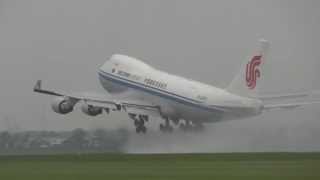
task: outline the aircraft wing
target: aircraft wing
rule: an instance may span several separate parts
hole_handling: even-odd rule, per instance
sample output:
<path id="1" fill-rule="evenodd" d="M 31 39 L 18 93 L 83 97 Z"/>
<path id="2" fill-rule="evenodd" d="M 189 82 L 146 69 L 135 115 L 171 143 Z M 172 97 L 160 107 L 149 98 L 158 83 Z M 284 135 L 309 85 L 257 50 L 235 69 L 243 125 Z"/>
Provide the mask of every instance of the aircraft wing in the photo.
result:
<path id="1" fill-rule="evenodd" d="M 35 85 L 33 90 L 36 92 L 49 95 L 55 96 L 59 96 L 68 98 L 74 102 L 78 102 L 80 101 L 89 105 L 96 107 L 100 107 L 106 109 L 110 109 L 114 111 L 124 111 L 128 113 L 130 113 L 156 115 L 160 116 L 160 107 L 156 105 L 154 105 L 148 102 L 140 101 L 131 101 L 112 99 L 103 95 L 91 95 L 84 93 L 77 93 L 71 94 L 49 90 L 43 89 L 42 86 L 42 81 L 38 80 Z"/>
<path id="2" fill-rule="evenodd" d="M 136 101 L 113 100 L 98 100 L 89 97 L 81 99 L 84 103 L 97 107 L 109 108 L 109 109 L 121 111 L 121 110 L 127 112 L 127 113 L 140 114 L 146 114 L 156 116 L 160 116 L 160 107 L 149 103 L 148 102 Z"/>

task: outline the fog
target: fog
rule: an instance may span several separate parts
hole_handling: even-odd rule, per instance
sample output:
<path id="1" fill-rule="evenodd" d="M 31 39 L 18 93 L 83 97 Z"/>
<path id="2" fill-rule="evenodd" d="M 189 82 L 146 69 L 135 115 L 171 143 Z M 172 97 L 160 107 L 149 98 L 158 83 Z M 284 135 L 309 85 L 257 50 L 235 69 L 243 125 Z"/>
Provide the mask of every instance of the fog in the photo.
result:
<path id="1" fill-rule="evenodd" d="M 139 58 L 154 67 L 220 87 L 226 87 L 238 71 L 241 63 L 252 51 L 258 39 L 262 37 L 272 42 L 268 62 L 273 67 L 266 75 L 263 93 L 289 93 L 302 92 L 320 89 L 319 75 L 320 55 L 320 21 L 320 2 L 316 0 L 281 0 L 255 1 L 251 0 L 233 1 L 229 0 L 199 1 L 178 0 L 174 1 L 134 0 L 95 1 L 71 0 L 58 0 L 54 1 L 44 0 L 0 0 L 0 81 L 1 85 L 0 104 L 0 130 L 20 131 L 25 130 L 68 130 L 78 128 L 93 129 L 99 127 L 111 129 L 126 128 L 134 130 L 133 123 L 125 114 L 115 113 L 109 116 L 89 117 L 77 110 L 65 116 L 55 114 L 50 107 L 51 97 L 33 93 L 32 89 L 36 79 L 42 79 L 44 87 L 71 92 L 87 91 L 105 93 L 98 82 L 97 69 L 109 57 L 114 53 L 120 53 Z M 157 118 L 147 126 L 152 130 L 147 136 L 132 135 L 127 146 L 127 152 L 147 153 L 158 152 L 217 152 L 250 151 L 318 151 L 320 147 L 320 133 L 319 104 L 294 110 L 269 112 L 255 118 L 210 124 L 202 134 L 183 134 L 178 132 L 171 135 L 162 135 L 157 132 L 153 132 L 161 121 Z"/>

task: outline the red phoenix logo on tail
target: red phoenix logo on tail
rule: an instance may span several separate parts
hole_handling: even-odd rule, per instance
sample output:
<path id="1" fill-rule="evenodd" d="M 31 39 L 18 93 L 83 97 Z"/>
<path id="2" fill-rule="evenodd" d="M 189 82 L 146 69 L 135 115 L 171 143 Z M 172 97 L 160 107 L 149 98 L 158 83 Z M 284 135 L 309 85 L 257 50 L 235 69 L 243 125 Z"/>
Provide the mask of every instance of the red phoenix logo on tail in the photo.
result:
<path id="1" fill-rule="evenodd" d="M 254 56 L 248 63 L 246 67 L 246 83 L 249 89 L 253 89 L 257 86 L 256 85 L 257 78 L 260 78 L 260 69 L 259 71 L 258 67 L 261 63 L 261 55 L 257 56 Z"/>

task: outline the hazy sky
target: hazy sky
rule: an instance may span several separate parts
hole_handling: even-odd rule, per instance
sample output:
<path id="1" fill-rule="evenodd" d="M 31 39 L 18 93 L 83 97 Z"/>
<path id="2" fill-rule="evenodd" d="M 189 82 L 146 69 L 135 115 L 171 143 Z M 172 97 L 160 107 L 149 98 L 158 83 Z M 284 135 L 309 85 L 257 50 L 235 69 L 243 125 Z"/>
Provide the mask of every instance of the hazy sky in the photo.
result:
<path id="1" fill-rule="evenodd" d="M 84 115 L 78 110 L 65 117 L 52 112 L 50 106 L 52 98 L 33 93 L 32 89 L 36 79 L 42 79 L 45 87 L 59 89 L 66 91 L 93 91 L 104 92 L 100 86 L 97 77 L 97 68 L 114 53 L 120 53 L 139 58 L 157 68 L 221 87 L 227 86 L 239 69 L 241 63 L 252 51 L 258 39 L 262 37 L 271 41 L 271 49 L 268 62 L 272 65 L 272 69 L 265 75 L 267 87 L 263 91 L 280 93 L 306 91 L 313 89 L 320 89 L 319 75 L 320 59 L 320 0 L 267 0 L 263 1 L 243 0 L 209 0 L 205 1 L 185 0 L 168 1 L 140 0 L 87 1 L 81 0 L 0 0 L 0 81 L 1 85 L 0 104 L 0 129 L 22 130 L 29 129 L 72 129 L 78 127 L 88 128 L 129 126 L 133 129 L 131 121 L 124 115 L 101 116 L 92 118 Z M 293 111 L 267 113 L 260 117 L 239 121 L 234 121 L 216 125 L 221 133 L 228 129 L 239 130 L 235 136 L 241 136 L 242 130 L 255 135 L 260 129 L 264 129 L 267 137 L 276 131 L 282 133 L 284 129 L 294 135 L 295 139 L 304 138 L 319 145 L 320 141 L 314 142 L 312 133 L 320 134 L 319 106 L 311 106 Z"/>

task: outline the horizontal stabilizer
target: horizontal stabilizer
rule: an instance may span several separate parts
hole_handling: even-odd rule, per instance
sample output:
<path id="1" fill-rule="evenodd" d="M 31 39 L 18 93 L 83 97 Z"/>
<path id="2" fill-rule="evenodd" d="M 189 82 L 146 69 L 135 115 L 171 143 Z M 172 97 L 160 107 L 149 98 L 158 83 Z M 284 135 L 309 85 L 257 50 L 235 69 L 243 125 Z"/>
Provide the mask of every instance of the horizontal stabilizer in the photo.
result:
<path id="1" fill-rule="evenodd" d="M 264 105 L 264 110 L 282 109 L 292 109 L 305 105 L 320 104 L 320 101 L 313 101 L 309 102 L 299 102 L 295 103 L 281 104 L 270 104 Z"/>
<path id="2" fill-rule="evenodd" d="M 272 95 L 268 95 L 258 96 L 257 98 L 263 101 L 268 100 L 281 100 L 288 99 L 303 98 L 307 97 L 312 94 L 310 93 L 297 93 L 293 94 L 286 94 Z"/>

